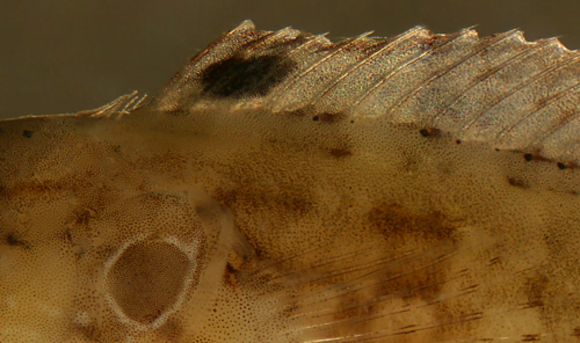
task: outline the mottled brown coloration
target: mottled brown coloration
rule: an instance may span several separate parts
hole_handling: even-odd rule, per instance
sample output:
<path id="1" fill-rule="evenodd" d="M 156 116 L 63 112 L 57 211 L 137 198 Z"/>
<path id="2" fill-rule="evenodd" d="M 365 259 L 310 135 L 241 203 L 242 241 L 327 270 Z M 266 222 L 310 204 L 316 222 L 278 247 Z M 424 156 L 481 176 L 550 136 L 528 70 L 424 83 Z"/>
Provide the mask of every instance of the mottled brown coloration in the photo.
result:
<path id="1" fill-rule="evenodd" d="M 279 343 L 367 342 L 404 343 L 447 342 L 567 342 L 578 337 L 578 308 L 580 213 L 577 130 L 577 107 L 578 57 L 552 39 L 528 44 L 516 30 L 482 39 L 471 29 L 451 35 L 434 35 L 420 26 L 390 39 L 361 36 L 338 43 L 288 28 L 275 32 L 259 31 L 247 21 L 199 53 L 152 102 L 146 103 L 133 92 L 97 109 L 70 115 L 24 118 L 0 122 L 0 342 L 274 342 Z"/>

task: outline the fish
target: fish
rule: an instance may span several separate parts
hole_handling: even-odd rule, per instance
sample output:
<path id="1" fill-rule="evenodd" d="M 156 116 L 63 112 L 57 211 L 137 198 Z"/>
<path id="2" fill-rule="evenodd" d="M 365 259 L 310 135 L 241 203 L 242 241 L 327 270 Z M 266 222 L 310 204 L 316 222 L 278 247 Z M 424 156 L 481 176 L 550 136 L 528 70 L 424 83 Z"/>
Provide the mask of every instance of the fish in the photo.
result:
<path id="1" fill-rule="evenodd" d="M 528 42 L 518 29 L 481 38 L 472 27 L 452 34 L 435 34 L 420 25 L 394 37 L 377 37 L 370 32 L 336 42 L 289 27 L 274 31 L 259 30 L 248 19 L 203 49 L 153 98 L 132 91 L 97 109 L 54 115 L 26 116 L 0 121 L 0 342 L 298 342 L 302 343 L 385 342 L 578 342 L 580 335 L 580 182 L 578 165 L 580 157 L 580 54 L 563 46 L 556 38 Z"/>

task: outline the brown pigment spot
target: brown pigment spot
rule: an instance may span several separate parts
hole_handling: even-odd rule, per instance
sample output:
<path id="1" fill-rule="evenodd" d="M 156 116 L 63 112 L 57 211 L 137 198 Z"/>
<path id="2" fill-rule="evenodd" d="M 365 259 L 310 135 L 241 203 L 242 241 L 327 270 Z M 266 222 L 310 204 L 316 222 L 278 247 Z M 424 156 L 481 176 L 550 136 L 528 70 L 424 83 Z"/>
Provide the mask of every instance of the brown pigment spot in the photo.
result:
<path id="1" fill-rule="evenodd" d="M 96 324 L 92 323 L 89 324 L 84 326 L 79 325 L 75 325 L 75 330 L 79 330 L 84 337 L 90 341 L 98 342 L 103 340 L 102 339 L 104 338 L 102 334 Z"/>
<path id="2" fill-rule="evenodd" d="M 419 170 L 420 164 L 417 156 L 414 154 L 410 152 L 405 152 L 403 156 L 402 165 L 401 164 L 401 169 L 408 172 L 414 172 L 418 170 Z"/>
<path id="3" fill-rule="evenodd" d="M 94 218 L 96 214 L 94 210 L 85 208 L 77 212 L 75 212 L 75 223 L 82 226 L 86 226 L 88 225 L 90 220 Z"/>
<path id="4" fill-rule="evenodd" d="M 518 178 L 512 177 L 508 177 L 508 183 L 513 186 L 516 187 L 524 189 L 526 189 L 530 187 L 526 182 Z"/>
<path id="5" fill-rule="evenodd" d="M 522 335 L 522 342 L 533 342 L 540 341 L 540 334 L 524 334 L 526 335 Z"/>
<path id="6" fill-rule="evenodd" d="M 325 113 L 320 113 L 317 115 L 323 123 L 334 123 L 344 118 L 344 114 L 339 112 L 340 113 L 335 113 L 323 112 Z"/>
<path id="7" fill-rule="evenodd" d="M 371 224 L 381 231 L 387 238 L 396 237 L 402 238 L 409 237 L 418 238 L 429 241 L 437 241 L 444 240 L 455 241 L 455 228 L 446 223 L 445 219 L 442 214 L 438 212 L 424 213 L 418 213 L 410 211 L 397 204 L 388 204 L 375 207 L 369 214 L 368 217 Z"/>
<path id="8" fill-rule="evenodd" d="M 546 106 L 548 99 L 549 98 L 542 98 L 537 101 L 536 102 L 536 108 L 537 110 L 541 110 L 542 108 Z"/>
<path id="9" fill-rule="evenodd" d="M 303 108 L 299 108 L 301 109 L 291 110 L 293 111 L 287 111 L 283 112 L 284 115 L 290 117 L 304 117 L 310 114 L 310 111 L 307 110 Z"/>
<path id="10" fill-rule="evenodd" d="M 27 181 L 15 183 L 12 187 L 0 187 L 0 195 L 9 198 L 19 195 L 27 195 L 31 197 L 37 198 L 41 196 L 45 196 L 49 197 L 56 195 L 57 192 L 72 191 L 76 187 L 75 180 L 71 179 L 65 179 L 67 180 L 49 181 Z"/>
<path id="11" fill-rule="evenodd" d="M 276 212 L 292 211 L 294 213 L 306 213 L 310 210 L 311 204 L 308 199 L 299 195 L 298 192 L 290 191 L 283 193 L 274 193 L 268 189 L 262 189 L 259 187 L 252 187 L 248 185 L 240 186 L 241 187 L 227 191 L 223 190 L 217 190 L 216 198 L 221 204 L 230 208 L 234 208 L 240 205 L 256 210 L 258 209 L 269 208 Z"/>
<path id="12" fill-rule="evenodd" d="M 187 115 L 188 112 L 184 109 L 180 107 L 175 107 L 165 111 L 166 114 L 174 116 L 183 116 Z"/>
<path id="13" fill-rule="evenodd" d="M 316 111 L 314 107 L 309 105 L 298 109 L 291 111 L 284 112 L 284 114 L 290 116 L 303 117 L 307 116 L 311 118 L 314 122 L 335 123 L 347 116 L 342 112 L 330 113 L 332 112 L 323 112 L 321 113 Z M 355 121 L 351 121 L 352 124 Z"/>
<path id="14" fill-rule="evenodd" d="M 11 233 L 7 235 L 5 239 L 6 243 L 10 246 L 23 248 L 27 250 L 31 248 L 30 244 L 26 241 L 19 239 L 15 234 Z"/>
<path id="15" fill-rule="evenodd" d="M 233 287 L 239 286 L 237 278 L 237 271 L 233 265 L 232 264 L 228 262 L 226 265 L 223 278 L 226 285 Z"/>
<path id="16" fill-rule="evenodd" d="M 230 209 L 236 226 L 248 241 L 249 246 L 253 251 L 254 257 L 258 259 L 266 259 L 275 257 L 265 252 L 272 249 L 263 249 L 268 243 L 264 241 L 265 237 L 273 233 L 277 230 L 283 230 L 287 229 L 286 220 L 286 214 L 290 213 L 294 216 L 303 216 L 311 212 L 314 204 L 310 198 L 311 194 L 307 190 L 293 189 L 283 189 L 275 191 L 271 188 L 264 185 L 257 185 L 248 180 L 244 182 L 236 183 L 237 187 L 225 189 L 217 189 L 213 196 L 221 205 Z M 261 220 L 247 214 L 261 214 L 268 213 L 268 229 L 274 232 L 264 235 L 256 231 L 254 220 Z"/>
<path id="17" fill-rule="evenodd" d="M 543 306 L 544 302 L 544 294 L 547 287 L 549 281 L 547 276 L 540 274 L 532 277 L 528 278 L 526 285 L 526 291 L 528 298 L 528 303 L 525 304 L 526 307 L 539 307 Z"/>
<path id="18" fill-rule="evenodd" d="M 386 242 L 396 251 L 399 247 L 407 245 L 425 247 L 425 253 L 412 260 L 404 261 L 398 266 L 391 267 L 383 272 L 383 276 L 377 296 L 393 294 L 409 300 L 418 298 L 426 302 L 430 302 L 436 299 L 446 281 L 449 267 L 448 262 L 450 249 L 456 244 L 457 240 L 455 227 L 447 223 L 445 217 L 440 213 L 435 211 L 424 213 L 419 213 L 405 208 L 397 204 L 380 205 L 369 212 L 368 217 L 372 226 L 385 237 Z M 429 264 L 429 268 L 424 267 Z"/>
<path id="19" fill-rule="evenodd" d="M 170 341 L 174 342 L 182 337 L 184 331 L 183 326 L 177 319 L 170 317 L 159 329 L 161 334 Z"/>
<path id="20" fill-rule="evenodd" d="M 353 155 L 352 154 L 352 152 L 346 149 L 340 148 L 335 148 L 330 150 L 330 154 L 335 157 L 337 158 L 341 158 L 345 157 Z"/>
<path id="21" fill-rule="evenodd" d="M 527 161 L 540 161 L 551 162 L 551 160 L 545 157 L 538 151 L 537 151 L 533 153 L 525 153 L 524 155 L 524 159 Z"/>
<path id="22" fill-rule="evenodd" d="M 419 131 L 422 136 L 424 137 L 428 137 L 433 138 L 442 136 L 441 135 L 441 130 L 440 130 L 437 128 L 424 128 Z"/>

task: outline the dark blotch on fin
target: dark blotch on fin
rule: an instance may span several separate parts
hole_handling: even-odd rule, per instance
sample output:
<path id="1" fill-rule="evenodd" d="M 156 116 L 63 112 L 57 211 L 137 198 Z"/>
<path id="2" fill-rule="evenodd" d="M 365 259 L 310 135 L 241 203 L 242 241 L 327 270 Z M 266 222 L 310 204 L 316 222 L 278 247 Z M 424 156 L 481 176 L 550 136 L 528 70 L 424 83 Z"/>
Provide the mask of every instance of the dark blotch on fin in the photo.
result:
<path id="1" fill-rule="evenodd" d="M 23 130 L 23 135 L 24 137 L 31 138 L 33 136 L 34 132 L 35 131 L 27 130 Z"/>
<path id="2" fill-rule="evenodd" d="M 271 55 L 246 58 L 236 56 L 216 63 L 210 66 L 203 71 L 202 77 L 203 89 L 204 93 L 208 94 L 215 97 L 232 97 L 239 98 L 245 96 L 263 96 L 267 94 L 271 88 L 275 86 L 279 83 L 291 72 L 294 67 L 295 63 L 288 59 L 279 56 Z"/>

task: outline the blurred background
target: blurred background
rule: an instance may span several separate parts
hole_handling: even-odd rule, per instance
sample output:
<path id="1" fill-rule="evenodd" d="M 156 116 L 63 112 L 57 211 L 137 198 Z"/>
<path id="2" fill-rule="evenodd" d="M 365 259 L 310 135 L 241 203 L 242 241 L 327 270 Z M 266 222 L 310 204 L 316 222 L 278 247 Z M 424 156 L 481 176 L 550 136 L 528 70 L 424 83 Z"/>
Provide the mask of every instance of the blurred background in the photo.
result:
<path id="1" fill-rule="evenodd" d="M 182 0 L 155 1 L 151 0 L 0 0 L 0 119 L 29 114 L 62 113 L 94 108 L 135 89 L 154 95 L 192 56 L 218 36 L 234 27 L 244 19 L 251 18 L 260 29 L 277 29 L 288 26 L 315 33 L 330 32 L 329 38 L 337 40 L 371 30 L 382 37 L 394 35 L 420 23 L 437 32 L 451 32 L 475 24 L 482 36 L 518 27 L 525 31 L 529 41 L 556 35 L 571 49 L 580 49 L 580 0 L 448 0 L 444 1 L 424 0 L 387 1 L 371 0 L 345 0 L 323 1 L 309 0 L 267 1 L 263 0 L 251 1 L 215 0 L 208 1 Z"/>

